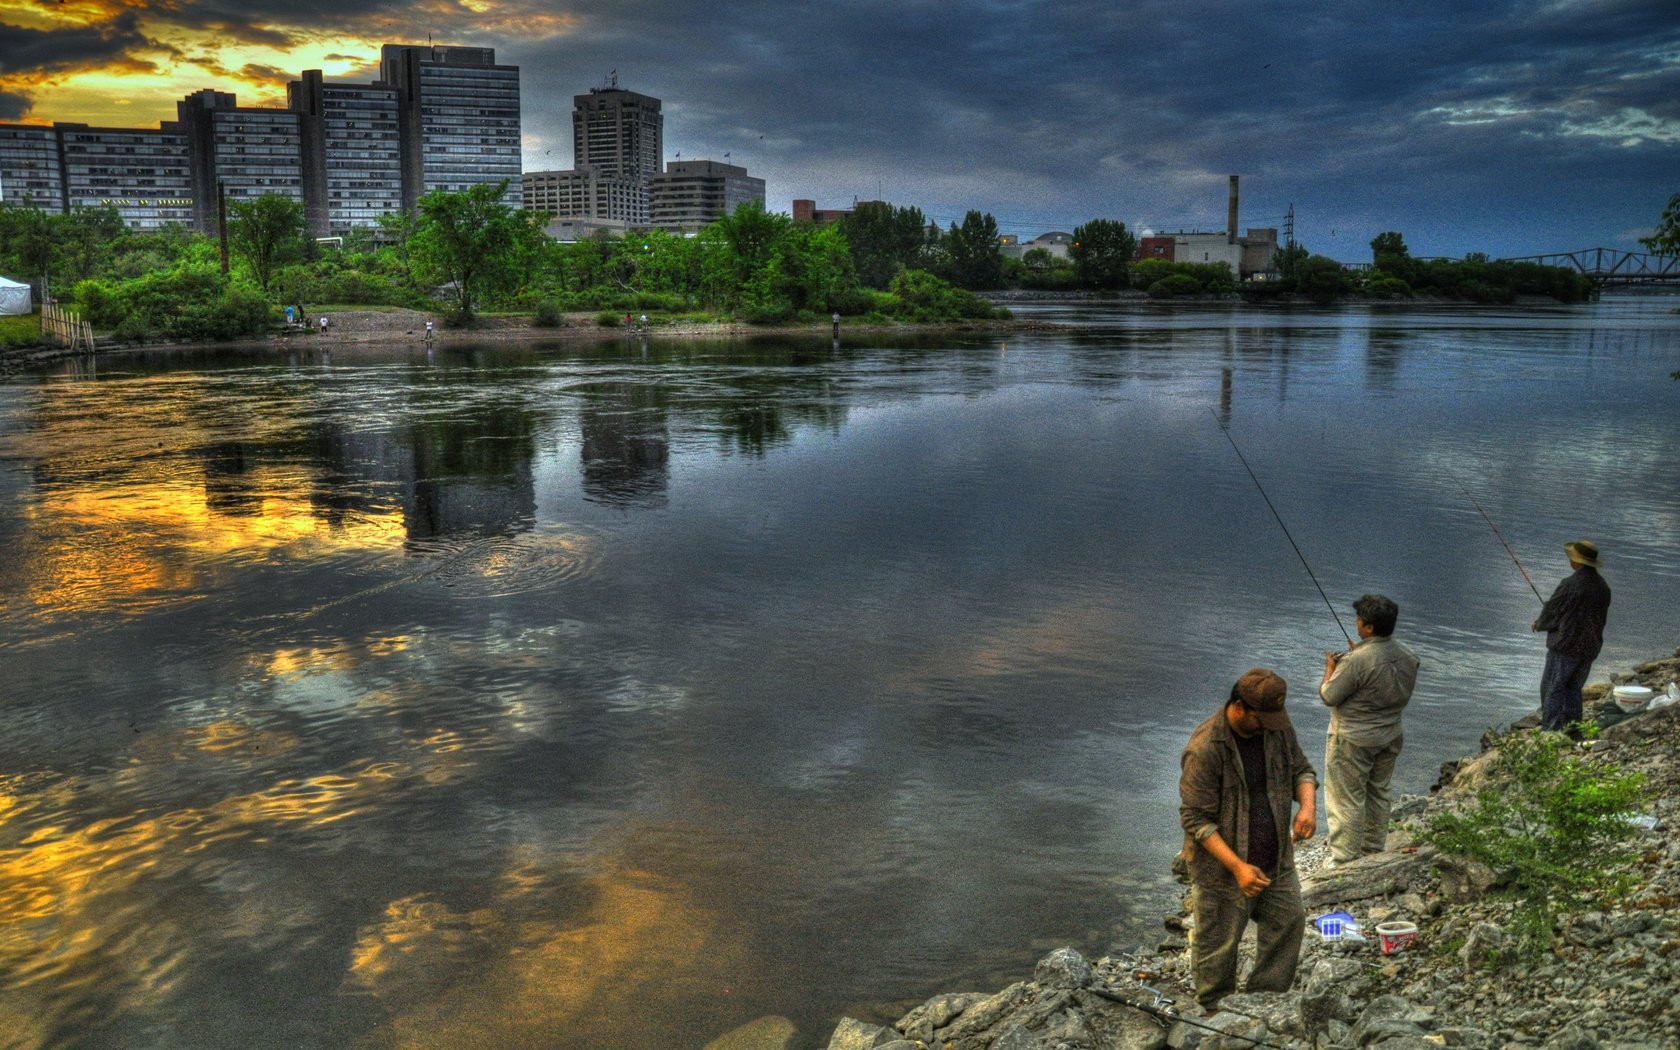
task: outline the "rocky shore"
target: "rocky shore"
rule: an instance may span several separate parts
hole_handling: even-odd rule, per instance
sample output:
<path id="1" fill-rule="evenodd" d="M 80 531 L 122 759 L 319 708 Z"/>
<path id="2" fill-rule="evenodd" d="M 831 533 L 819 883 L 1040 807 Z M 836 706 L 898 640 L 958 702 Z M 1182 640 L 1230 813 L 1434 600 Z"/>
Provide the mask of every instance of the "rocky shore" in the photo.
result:
<path id="1" fill-rule="evenodd" d="M 1538 964 L 1512 965 L 1514 903 L 1498 896 L 1499 874 L 1439 852 L 1417 836 L 1432 814 L 1465 803 L 1489 783 L 1505 735 L 1488 733 L 1479 754 L 1446 764 L 1430 796 L 1407 796 L 1398 801 L 1385 852 L 1328 869 L 1322 833 L 1297 854 L 1309 927 L 1295 986 L 1288 994 L 1234 994 L 1209 1018 L 1195 1004 L 1189 979 L 1189 916 L 1167 915 L 1161 943 L 1088 961 L 1072 948 L 1060 948 L 1039 962 L 1032 976 L 1000 991 L 936 995 L 888 1026 L 843 1018 L 827 1045 L 828 1050 L 1231 1050 L 1254 1047 L 1414 1050 L 1534 1047 L 1544 1050 L 1655 1050 L 1680 1046 L 1680 839 L 1672 833 L 1680 821 L 1680 704 L 1623 717 L 1600 684 L 1587 690 L 1587 713 L 1606 727 L 1597 739 L 1578 747 L 1586 761 L 1646 775 L 1643 820 L 1637 831 L 1632 891 L 1560 919 L 1551 949 Z M 1614 683 L 1647 685 L 1659 695 L 1680 677 L 1680 651 L 1611 677 Z M 1312 917 L 1345 910 L 1364 925 L 1364 942 L 1324 939 L 1310 923 Z M 1416 944 L 1383 954 L 1373 927 L 1394 920 L 1416 924 Z M 1535 714 L 1512 725 L 1510 733 L 1531 732 L 1539 718 Z"/>

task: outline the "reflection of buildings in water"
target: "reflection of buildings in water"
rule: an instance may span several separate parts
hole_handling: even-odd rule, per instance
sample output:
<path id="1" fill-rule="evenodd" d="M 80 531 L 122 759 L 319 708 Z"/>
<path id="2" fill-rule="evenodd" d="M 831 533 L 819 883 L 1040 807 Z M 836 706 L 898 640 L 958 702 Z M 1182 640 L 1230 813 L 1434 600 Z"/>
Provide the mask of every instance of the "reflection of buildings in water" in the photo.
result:
<path id="1" fill-rule="evenodd" d="M 212 511 L 223 514 L 256 516 L 262 513 L 264 499 L 260 486 L 253 484 L 254 479 L 249 476 L 254 463 L 248 464 L 245 445 L 239 442 L 223 442 L 205 446 L 201 451 L 206 506 Z"/>
<path id="2" fill-rule="evenodd" d="M 1405 338 L 1401 332 L 1393 329 L 1376 329 L 1363 332 L 1366 341 L 1365 358 L 1366 384 L 1369 392 L 1392 394 L 1396 387 Z"/>
<path id="3" fill-rule="evenodd" d="M 404 520 L 409 540 L 464 533 L 488 536 L 527 532 L 535 525 L 536 507 L 533 467 L 535 455 L 535 424 L 531 412 L 515 406 L 495 406 L 475 416 L 415 424 L 408 432 L 412 443 L 413 481 L 404 500 Z"/>
<path id="4" fill-rule="evenodd" d="M 579 413 L 582 441 L 582 482 L 585 498 L 595 502 L 622 505 L 661 506 L 665 501 L 669 477 L 669 447 L 668 416 L 662 393 L 653 385 L 629 383 L 603 383 L 592 386 Z"/>

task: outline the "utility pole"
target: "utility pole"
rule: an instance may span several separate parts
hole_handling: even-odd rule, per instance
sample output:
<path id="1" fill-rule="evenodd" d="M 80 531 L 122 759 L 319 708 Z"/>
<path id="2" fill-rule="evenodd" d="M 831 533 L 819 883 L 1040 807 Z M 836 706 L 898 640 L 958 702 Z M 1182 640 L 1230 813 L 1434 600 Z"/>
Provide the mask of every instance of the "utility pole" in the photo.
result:
<path id="1" fill-rule="evenodd" d="M 226 201 L 224 185 L 219 179 L 217 184 L 218 222 L 221 271 L 224 278 L 229 275 L 229 260 Z"/>

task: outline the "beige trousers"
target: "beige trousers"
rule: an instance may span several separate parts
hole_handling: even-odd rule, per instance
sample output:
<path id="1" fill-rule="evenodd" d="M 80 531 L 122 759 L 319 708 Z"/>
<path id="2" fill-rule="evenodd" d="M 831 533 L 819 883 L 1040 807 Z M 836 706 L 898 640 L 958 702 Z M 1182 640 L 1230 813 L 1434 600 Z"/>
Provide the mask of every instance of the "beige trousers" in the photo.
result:
<path id="1" fill-rule="evenodd" d="M 1332 859 L 1339 863 L 1384 850 L 1391 805 L 1391 780 L 1397 757 L 1401 752 L 1403 740 L 1400 736 L 1385 745 L 1367 746 L 1355 744 L 1332 732 L 1327 739 L 1325 758 L 1325 795 L 1328 824 L 1328 845 Z"/>

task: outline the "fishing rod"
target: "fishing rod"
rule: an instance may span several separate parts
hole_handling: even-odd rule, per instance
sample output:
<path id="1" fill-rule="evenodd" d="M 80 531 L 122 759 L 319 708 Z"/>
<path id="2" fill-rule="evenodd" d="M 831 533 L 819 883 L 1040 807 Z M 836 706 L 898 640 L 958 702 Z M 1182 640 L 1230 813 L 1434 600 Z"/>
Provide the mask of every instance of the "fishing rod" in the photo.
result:
<path id="1" fill-rule="evenodd" d="M 1545 600 L 1535 585 L 1513 550 L 1491 518 L 1458 477 L 1450 471 L 1448 473 L 1469 500 L 1481 514 L 1507 552 L 1510 557 L 1537 598 L 1544 604 Z"/>
<path id="2" fill-rule="evenodd" d="M 1220 420 L 1216 411 L 1210 405 L 1210 411 L 1262 496 L 1319 592 L 1351 648 L 1353 641 L 1328 598 L 1301 550 L 1294 540 L 1281 516 L 1267 495 L 1261 483 L 1233 438 L 1224 422 Z"/>
<path id="3" fill-rule="evenodd" d="M 1242 1040 L 1252 1047 L 1264 1047 L 1270 1050 L 1288 1050 L 1288 1048 L 1251 1036 L 1234 1035 L 1221 1029 L 1187 1017 L 1173 1005 L 1175 1001 L 1154 988 L 1140 983 L 1138 987 L 1154 996 L 1153 1002 L 1138 1001 L 1109 988 L 1094 984 L 1080 990 L 1105 1000 L 1130 1007 L 1150 1015 L 1165 1029 L 1174 1023 L 1180 1023 L 1222 1036 L 1227 1039 Z"/>

